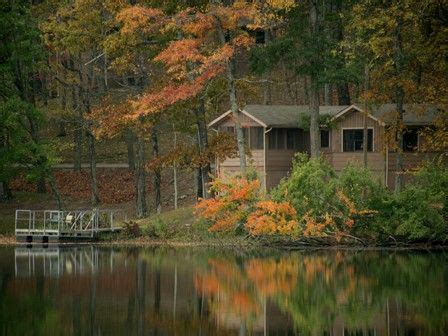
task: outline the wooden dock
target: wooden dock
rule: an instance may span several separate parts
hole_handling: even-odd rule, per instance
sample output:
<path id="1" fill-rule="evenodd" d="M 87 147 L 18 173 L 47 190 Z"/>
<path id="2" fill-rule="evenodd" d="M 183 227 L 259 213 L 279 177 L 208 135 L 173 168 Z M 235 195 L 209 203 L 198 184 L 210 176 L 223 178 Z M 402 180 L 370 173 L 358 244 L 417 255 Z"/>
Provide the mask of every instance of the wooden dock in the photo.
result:
<path id="1" fill-rule="evenodd" d="M 114 232 L 119 231 L 122 227 L 116 224 L 126 220 L 126 216 L 122 211 L 113 209 L 72 210 L 68 211 L 50 210 L 33 210 L 17 209 L 15 215 L 15 235 L 17 240 L 29 243 L 45 243 L 63 241 L 89 241 L 97 239 L 99 233 Z"/>

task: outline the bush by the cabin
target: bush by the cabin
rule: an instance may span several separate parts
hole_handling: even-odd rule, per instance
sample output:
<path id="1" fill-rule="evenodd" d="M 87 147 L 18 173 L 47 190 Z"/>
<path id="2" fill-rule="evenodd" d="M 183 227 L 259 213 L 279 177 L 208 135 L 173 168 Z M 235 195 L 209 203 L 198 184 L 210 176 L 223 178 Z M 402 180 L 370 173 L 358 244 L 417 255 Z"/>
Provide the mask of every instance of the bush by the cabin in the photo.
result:
<path id="1" fill-rule="evenodd" d="M 421 241 L 444 242 L 448 241 L 448 170 L 442 161 L 426 162 L 415 174 L 414 182 L 405 187 L 403 191 L 395 196 L 394 210 L 389 218 L 383 216 L 386 221 L 391 224 L 391 229 L 397 237 L 405 240 L 416 241 Z"/>
<path id="2" fill-rule="evenodd" d="M 201 200 L 195 207 L 196 213 L 198 216 L 212 223 L 208 231 L 215 232 L 234 232 L 243 231 L 246 223 L 248 215 L 252 212 L 254 206 L 260 199 L 260 184 L 259 180 L 250 180 L 238 177 L 217 179 L 211 182 L 210 191 L 215 197 Z"/>
<path id="3" fill-rule="evenodd" d="M 208 223 L 210 232 L 243 232 L 253 235 L 270 236 L 274 235 L 291 237 L 295 239 L 319 239 L 327 242 L 356 241 L 381 243 L 392 242 L 446 242 L 448 238 L 448 170 L 441 162 L 426 163 L 415 174 L 414 182 L 405 187 L 403 191 L 395 193 L 385 187 L 368 169 L 350 164 L 338 175 L 324 159 L 309 159 L 304 155 L 300 154 L 294 159 L 292 173 L 280 183 L 268 196 L 260 192 L 260 183 L 256 180 L 249 181 L 240 177 L 213 180 L 211 189 L 216 197 L 200 201 L 196 208 L 196 214 Z"/>
<path id="4" fill-rule="evenodd" d="M 272 198 L 277 202 L 288 201 L 293 205 L 297 212 L 297 217 L 299 221 L 299 229 L 305 237 L 332 237 L 339 241 L 346 236 L 350 236 L 362 230 L 376 211 L 371 209 L 371 198 L 382 188 L 374 180 L 368 171 L 349 164 L 339 177 L 324 158 L 310 160 L 305 154 L 298 154 L 293 161 L 293 166 L 290 176 L 282 180 L 278 187 L 272 191 Z"/>

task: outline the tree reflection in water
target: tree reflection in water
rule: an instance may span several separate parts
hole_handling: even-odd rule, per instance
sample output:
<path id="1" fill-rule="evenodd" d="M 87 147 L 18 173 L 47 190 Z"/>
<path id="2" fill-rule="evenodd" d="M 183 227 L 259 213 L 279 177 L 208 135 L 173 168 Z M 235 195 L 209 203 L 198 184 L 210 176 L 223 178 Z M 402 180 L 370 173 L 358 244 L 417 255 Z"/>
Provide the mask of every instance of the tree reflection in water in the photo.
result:
<path id="1" fill-rule="evenodd" d="M 247 334 L 354 335 L 394 335 L 399 334 L 448 335 L 448 266 L 446 253 L 374 252 L 335 251 L 247 254 L 240 254 L 219 250 L 180 250 L 125 248 L 86 248 L 25 249 L 0 248 L 0 334 L 17 335 L 27 334 L 154 335 L 216 335 Z"/>

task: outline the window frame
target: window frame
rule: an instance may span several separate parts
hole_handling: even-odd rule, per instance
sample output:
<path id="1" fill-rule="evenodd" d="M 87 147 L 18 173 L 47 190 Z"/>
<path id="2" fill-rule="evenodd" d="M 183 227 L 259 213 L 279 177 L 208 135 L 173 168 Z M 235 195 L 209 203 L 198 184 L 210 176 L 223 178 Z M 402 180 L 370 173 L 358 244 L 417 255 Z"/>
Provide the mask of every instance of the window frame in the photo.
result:
<path id="1" fill-rule="evenodd" d="M 344 151 L 344 130 L 364 130 L 364 127 L 342 127 L 341 129 L 341 133 L 340 137 L 341 141 L 341 152 L 344 153 L 360 153 L 364 151 Z M 375 128 L 370 126 L 371 127 L 367 127 L 367 130 L 372 130 L 372 151 L 366 151 L 369 152 L 375 152 Z"/>

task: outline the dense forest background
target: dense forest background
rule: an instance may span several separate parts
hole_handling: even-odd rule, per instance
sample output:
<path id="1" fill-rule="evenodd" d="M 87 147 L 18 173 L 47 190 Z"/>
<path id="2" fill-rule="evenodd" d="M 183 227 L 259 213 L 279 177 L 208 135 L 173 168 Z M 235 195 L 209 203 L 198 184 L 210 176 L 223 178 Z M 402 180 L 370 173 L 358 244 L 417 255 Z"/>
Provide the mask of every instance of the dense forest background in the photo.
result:
<path id="1" fill-rule="evenodd" d="M 440 0 L 351 0 L 188 1 L 84 0 L 46 1 L 2 0 L 0 10 L 0 193 L 2 199 L 11 199 L 14 188 L 53 194 L 61 207 L 68 196 L 91 199 L 92 205 L 118 203 L 135 199 L 138 217 L 146 217 L 150 209 L 160 212 L 163 207 L 177 207 L 178 203 L 206 195 L 206 184 L 216 157 L 239 154 L 243 158 L 246 151 L 242 128 L 237 126 L 237 141 L 230 136 L 207 131 L 206 123 L 230 108 L 236 114 L 246 103 L 310 105 L 311 156 L 318 156 L 319 105 L 345 105 L 356 103 L 366 107 L 375 103 L 396 103 L 395 142 L 400 146 L 404 103 L 430 103 L 446 107 L 448 96 L 448 3 Z M 448 124 L 446 115 L 431 128 L 430 138 L 433 149 L 446 151 L 448 147 Z M 241 160 L 241 171 L 245 175 L 246 161 Z"/>

